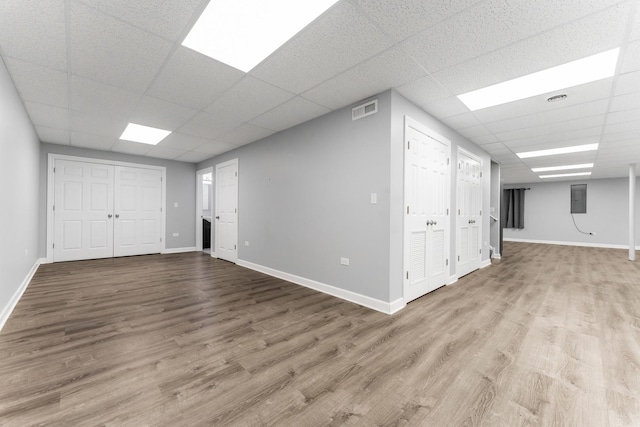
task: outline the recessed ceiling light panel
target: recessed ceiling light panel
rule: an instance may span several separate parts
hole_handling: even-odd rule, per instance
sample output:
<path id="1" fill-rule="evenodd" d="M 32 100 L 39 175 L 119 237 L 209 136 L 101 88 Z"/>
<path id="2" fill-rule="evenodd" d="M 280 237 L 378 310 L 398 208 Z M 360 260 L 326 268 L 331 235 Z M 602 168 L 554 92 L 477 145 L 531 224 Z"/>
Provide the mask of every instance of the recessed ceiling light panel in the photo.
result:
<path id="1" fill-rule="evenodd" d="M 578 173 L 557 174 L 547 175 L 542 175 L 539 177 L 543 179 L 554 178 L 572 177 L 579 176 L 590 176 L 592 172 L 580 172 Z"/>
<path id="2" fill-rule="evenodd" d="M 240 70 L 248 72 L 338 1 L 336 0 L 315 0 L 311 1 L 289 0 L 211 0 L 187 36 L 182 44 L 187 47 Z"/>
<path id="3" fill-rule="evenodd" d="M 562 154 L 575 153 L 580 152 L 593 151 L 598 149 L 598 142 L 593 144 L 589 144 L 576 146 L 564 147 L 542 150 L 526 152 L 516 153 L 517 156 L 521 158 L 528 158 Z"/>
<path id="4" fill-rule="evenodd" d="M 616 48 L 598 54 L 500 83 L 457 96 L 471 111 L 482 109 L 563 89 L 607 78 L 614 75 L 620 48 Z"/>
<path id="5" fill-rule="evenodd" d="M 150 127 L 132 123 L 129 123 L 119 139 L 153 145 L 156 145 L 172 132 L 171 131 Z"/>
<path id="6" fill-rule="evenodd" d="M 591 168 L 595 165 L 592 163 L 585 163 L 587 164 L 566 165 L 560 166 L 546 167 L 532 168 L 532 171 L 537 173 L 538 172 L 546 172 L 564 170 L 583 169 L 587 168 Z"/>

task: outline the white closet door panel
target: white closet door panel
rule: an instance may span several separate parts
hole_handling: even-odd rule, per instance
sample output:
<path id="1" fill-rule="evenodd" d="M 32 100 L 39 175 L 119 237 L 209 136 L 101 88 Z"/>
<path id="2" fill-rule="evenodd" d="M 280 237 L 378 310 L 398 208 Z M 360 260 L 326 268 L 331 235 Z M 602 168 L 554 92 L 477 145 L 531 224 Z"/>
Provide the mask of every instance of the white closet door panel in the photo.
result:
<path id="1" fill-rule="evenodd" d="M 231 262 L 237 262 L 237 245 L 238 189 L 238 164 L 237 159 L 217 165 L 216 166 L 216 231 L 215 235 L 216 243 L 216 253 L 217 257 Z"/>

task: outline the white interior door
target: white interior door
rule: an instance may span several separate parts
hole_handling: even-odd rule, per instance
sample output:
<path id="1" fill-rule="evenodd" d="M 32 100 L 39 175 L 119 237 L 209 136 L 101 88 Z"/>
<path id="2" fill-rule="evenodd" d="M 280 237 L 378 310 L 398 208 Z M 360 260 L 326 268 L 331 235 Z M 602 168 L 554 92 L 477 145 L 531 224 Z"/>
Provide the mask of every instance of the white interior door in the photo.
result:
<path id="1" fill-rule="evenodd" d="M 115 174 L 114 231 L 113 235 L 114 247 L 114 256 L 125 256 L 157 253 L 161 252 L 162 238 L 161 218 L 162 214 L 162 176 L 160 170 L 129 167 L 115 166 Z"/>
<path id="2" fill-rule="evenodd" d="M 216 175 L 215 182 L 216 194 L 215 237 L 216 257 L 232 262 L 237 262 L 238 194 L 238 158 L 224 163 L 216 165 Z"/>
<path id="3" fill-rule="evenodd" d="M 405 130 L 405 201 L 406 207 L 404 239 L 404 263 L 405 267 L 404 290 L 405 303 L 415 299 L 447 283 L 449 269 L 447 255 L 449 251 L 449 210 L 450 142 L 411 119 L 406 117 Z"/>
<path id="4" fill-rule="evenodd" d="M 113 176 L 114 166 L 62 160 L 56 160 L 54 166 L 54 203 L 53 207 L 54 225 L 53 261 L 64 261 L 113 257 Z"/>
<path id="5" fill-rule="evenodd" d="M 456 272 L 459 278 L 479 268 L 481 256 L 482 194 L 482 169 L 480 161 L 459 149 L 458 153 L 457 184 L 457 265 Z"/>

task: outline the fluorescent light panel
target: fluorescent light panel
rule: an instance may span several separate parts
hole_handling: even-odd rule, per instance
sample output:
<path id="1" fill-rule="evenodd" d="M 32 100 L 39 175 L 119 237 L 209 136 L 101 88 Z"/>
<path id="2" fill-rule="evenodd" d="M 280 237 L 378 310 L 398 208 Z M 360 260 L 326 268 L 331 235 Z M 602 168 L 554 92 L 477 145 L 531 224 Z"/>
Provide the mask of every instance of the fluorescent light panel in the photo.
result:
<path id="1" fill-rule="evenodd" d="M 532 168 L 532 171 L 537 173 L 538 172 L 546 172 L 564 170 L 582 169 L 587 168 L 591 168 L 595 165 L 592 163 L 585 163 L 587 164 L 566 165 L 560 166 L 546 167 Z"/>
<path id="2" fill-rule="evenodd" d="M 620 49 L 619 47 L 598 54 L 500 83 L 457 96 L 469 109 L 473 111 L 498 105 L 591 82 L 613 76 L 615 71 Z"/>
<path id="3" fill-rule="evenodd" d="M 289 0 L 212 0 L 205 9 L 187 36 L 182 45 L 243 71 L 248 72 L 334 4 L 338 0 L 315 0 L 311 1 Z"/>
<path id="4" fill-rule="evenodd" d="M 150 127 L 132 123 L 129 123 L 120 138 L 122 140 L 132 141 L 152 145 L 156 145 L 167 136 L 171 133 L 171 131 Z"/>
<path id="5" fill-rule="evenodd" d="M 592 172 L 581 172 L 577 173 L 558 174 L 546 175 L 542 175 L 538 177 L 545 179 L 550 178 L 568 177 L 583 176 L 590 176 Z"/>
<path id="6" fill-rule="evenodd" d="M 575 153 L 580 152 L 593 151 L 598 149 L 598 142 L 593 144 L 588 144 L 576 146 L 563 147 L 551 149 L 542 150 L 526 152 L 516 153 L 517 156 L 521 158 L 528 158 L 562 154 Z"/>

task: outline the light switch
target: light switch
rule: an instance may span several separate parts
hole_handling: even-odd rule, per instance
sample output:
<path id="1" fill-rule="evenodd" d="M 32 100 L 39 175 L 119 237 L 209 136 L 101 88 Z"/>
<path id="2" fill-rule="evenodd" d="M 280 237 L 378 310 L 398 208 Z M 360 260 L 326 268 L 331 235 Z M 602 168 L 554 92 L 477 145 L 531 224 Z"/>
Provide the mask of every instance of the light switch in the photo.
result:
<path id="1" fill-rule="evenodd" d="M 178 202 L 174 202 L 174 208 L 177 208 L 178 206 Z"/>
<path id="2" fill-rule="evenodd" d="M 377 193 L 371 193 L 370 200 L 371 200 L 371 204 L 377 204 Z"/>

